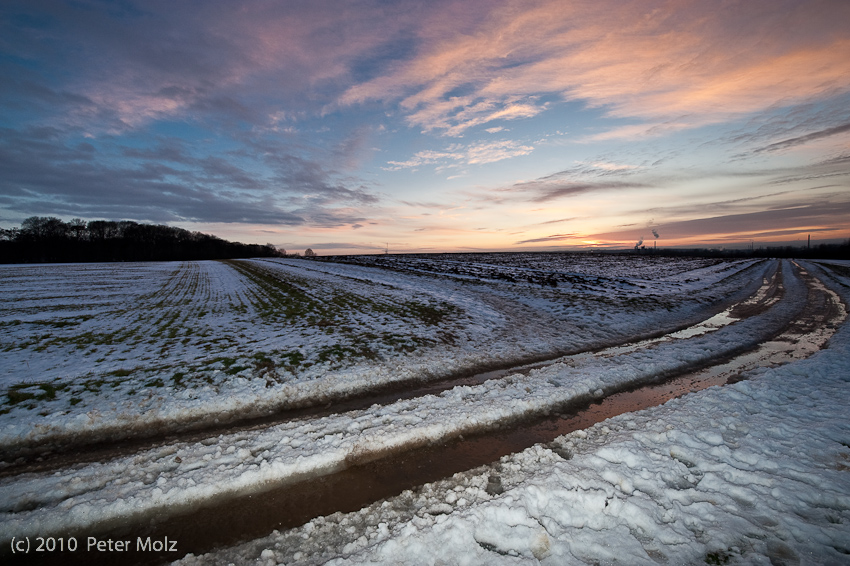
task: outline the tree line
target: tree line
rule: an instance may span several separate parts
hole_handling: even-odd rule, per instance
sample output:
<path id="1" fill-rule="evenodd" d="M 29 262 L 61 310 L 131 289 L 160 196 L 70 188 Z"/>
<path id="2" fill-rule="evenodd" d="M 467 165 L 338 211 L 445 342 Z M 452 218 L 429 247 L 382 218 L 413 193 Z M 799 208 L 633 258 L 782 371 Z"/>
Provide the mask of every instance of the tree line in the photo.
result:
<path id="1" fill-rule="evenodd" d="M 33 216 L 23 221 L 20 228 L 0 229 L 0 263 L 56 262 L 160 261 L 245 258 L 250 257 L 278 257 L 282 255 L 273 244 L 259 245 L 226 241 L 216 236 L 169 226 L 145 224 L 129 221 L 112 221 L 96 220 L 87 222 L 81 219 L 75 219 L 65 222 L 58 218 Z"/>
<path id="2" fill-rule="evenodd" d="M 813 245 L 793 246 L 763 246 L 758 248 L 728 249 L 696 249 L 674 248 L 636 248 L 634 253 L 650 255 L 678 257 L 678 256 L 701 257 L 732 258 L 786 258 L 809 259 L 850 259 L 850 239 L 842 243 L 825 243 Z"/>

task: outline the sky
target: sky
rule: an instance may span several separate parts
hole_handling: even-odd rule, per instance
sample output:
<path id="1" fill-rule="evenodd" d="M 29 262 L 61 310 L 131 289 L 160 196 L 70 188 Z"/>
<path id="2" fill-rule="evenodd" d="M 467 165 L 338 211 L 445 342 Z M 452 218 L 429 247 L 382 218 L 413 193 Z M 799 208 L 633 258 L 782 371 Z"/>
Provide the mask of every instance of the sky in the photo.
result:
<path id="1" fill-rule="evenodd" d="M 320 254 L 611 249 L 645 246 L 714 247 L 761 246 L 844 241 L 850 236 L 850 2 L 843 0 L 640 0 L 222 1 L 4 1 L 0 7 L 0 226 L 11 228 L 30 216 L 138 221 L 177 226 L 247 243 L 270 243 L 296 253 L 311 248 Z"/>

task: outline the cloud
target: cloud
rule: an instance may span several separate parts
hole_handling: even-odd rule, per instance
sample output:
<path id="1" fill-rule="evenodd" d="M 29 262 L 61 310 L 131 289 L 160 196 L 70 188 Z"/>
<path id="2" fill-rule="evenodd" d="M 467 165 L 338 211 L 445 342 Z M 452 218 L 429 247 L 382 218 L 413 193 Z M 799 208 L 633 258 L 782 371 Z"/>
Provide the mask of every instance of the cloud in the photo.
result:
<path id="1" fill-rule="evenodd" d="M 663 215 L 669 218 L 698 216 L 710 213 L 719 215 L 733 211 L 747 210 L 749 212 L 777 206 L 782 206 L 789 201 L 789 197 L 795 197 L 799 199 L 809 192 L 821 191 L 820 193 L 811 197 L 813 199 L 829 199 L 837 197 L 841 193 L 823 194 L 822 189 L 829 188 L 833 186 L 819 186 L 815 187 L 774 192 L 720 201 L 700 202 L 695 202 L 679 205 L 662 205 L 647 209 L 634 210 L 630 213 L 641 216 L 654 215 Z M 710 193 L 703 196 L 714 196 Z M 624 226 L 632 226 L 637 224 L 629 224 Z"/>
<path id="2" fill-rule="evenodd" d="M 816 202 L 799 201 L 769 210 L 698 218 L 690 220 L 658 224 L 657 231 L 665 233 L 665 241 L 691 239 L 699 239 L 709 241 L 719 238 L 738 240 L 779 235 L 803 234 L 814 231 L 842 233 L 846 235 L 850 229 L 850 200 L 831 201 L 824 200 Z M 593 239 L 626 241 L 633 240 L 641 236 L 640 231 L 635 229 L 594 234 L 586 236 Z"/>
<path id="3" fill-rule="evenodd" d="M 418 208 L 423 208 L 444 209 L 453 208 L 453 205 L 448 205 L 444 203 L 432 202 L 419 202 L 402 200 L 401 203 L 407 206 Z"/>
<path id="4" fill-rule="evenodd" d="M 719 11 L 713 4 L 687 0 L 672 5 L 662 2 L 577 2 L 499 3 L 471 30 L 440 26 L 437 30 L 419 29 L 422 40 L 415 57 L 370 80 L 351 86 L 341 98 L 343 104 L 356 104 L 371 100 L 398 100 L 411 125 L 456 136 L 482 123 L 535 116 L 548 108 L 541 95 L 553 95 L 603 109 L 611 117 L 640 119 L 643 123 L 596 134 L 596 139 L 655 135 L 728 120 L 733 117 L 832 96 L 850 91 L 850 42 L 844 24 L 850 17 L 850 5 L 842 1 L 784 2 L 780 10 L 772 1 L 736 2 Z"/>
<path id="5" fill-rule="evenodd" d="M 447 167 L 458 167 L 468 165 L 480 165 L 529 154 L 534 150 L 533 146 L 525 145 L 513 140 L 501 140 L 490 142 L 484 142 L 467 145 L 457 144 L 452 144 L 443 151 L 433 150 L 426 150 L 418 152 L 411 158 L 404 162 L 394 161 L 389 161 L 387 166 L 382 169 L 389 171 L 395 171 L 403 169 L 416 168 L 426 165 L 438 165 L 438 170 Z"/>
<path id="6" fill-rule="evenodd" d="M 117 163 L 110 160 L 115 146 L 97 150 L 89 143 L 71 144 L 65 142 L 65 131 L 48 128 L 32 128 L 21 131 L 3 128 L 0 138 L 0 206 L 25 216 L 36 214 L 50 214 L 88 218 L 132 219 L 161 222 L 179 221 L 295 225 L 313 224 L 327 226 L 347 225 L 363 220 L 363 213 L 345 205 L 374 205 L 379 199 L 361 186 L 349 186 L 333 177 L 318 164 L 299 157 L 276 155 L 278 166 L 271 178 L 251 172 L 220 156 L 194 157 L 179 143 L 169 140 L 149 149 L 118 148 L 125 159 Z"/>
<path id="7" fill-rule="evenodd" d="M 54 107 L 50 117 L 97 131 L 118 132 L 137 129 L 155 120 L 186 118 L 277 128 L 282 116 L 289 118 L 375 100 L 396 105 L 411 126 L 457 136 L 476 126 L 497 122 L 486 130 L 499 132 L 500 122 L 531 118 L 547 110 L 557 100 L 579 100 L 614 117 L 641 121 L 588 135 L 595 140 L 652 136 L 725 120 L 733 116 L 820 99 L 849 91 L 850 43 L 842 23 L 850 17 L 850 7 L 843 1 L 785 2 L 780 10 L 770 1 L 735 2 L 722 11 L 698 0 L 686 0 L 671 6 L 664 2 L 568 3 L 552 0 L 532 4 L 486 0 L 384 3 L 379 1 L 286 3 L 259 0 L 248 5 L 204 2 L 169 3 L 156 0 L 114 8 L 92 3 L 72 7 L 63 2 L 11 2 L 0 28 L 10 57 L 1 67 L 6 103 L 38 100 L 43 108 Z"/>
<path id="8" fill-rule="evenodd" d="M 574 239 L 582 237 L 575 233 L 568 234 L 559 234 L 538 238 L 524 240 L 515 242 L 516 245 L 531 243 L 550 242 L 567 240 Z"/>
<path id="9" fill-rule="evenodd" d="M 760 149 L 759 151 L 766 152 L 771 152 L 785 149 L 803 144 L 820 139 L 844 133 L 850 132 L 850 123 L 840 125 L 815 132 L 771 144 Z"/>
<path id="10" fill-rule="evenodd" d="M 486 191 L 472 178 L 454 222 L 499 204 L 533 203 L 556 217 L 579 212 L 553 211 L 560 204 L 580 204 L 582 213 L 606 196 L 647 196 L 649 189 L 670 189 L 680 207 L 706 217 L 766 206 L 714 203 L 701 210 L 685 190 L 720 177 L 725 184 L 703 190 L 700 198 L 752 176 L 743 199 L 772 184 L 801 189 L 832 184 L 838 194 L 847 184 L 847 134 L 850 66 L 850 3 L 834 0 L 731 1 L 722 8 L 696 0 L 557 1 L 477 0 L 306 2 L 129 1 L 118 3 L 8 0 L 0 9 L 0 36 L 5 56 L 0 61 L 0 115 L 0 197 L 5 217 L 11 212 L 207 222 L 243 222 L 350 229 L 367 223 L 395 187 L 383 182 L 374 145 L 395 144 L 414 147 L 384 165 L 393 172 L 429 167 L 452 178 L 514 159 L 516 176 Z M 780 161 L 775 154 L 798 147 L 818 150 L 820 163 L 801 166 L 789 159 L 748 169 L 706 165 L 719 148 L 763 161 Z M 728 126 L 704 131 L 720 137 L 694 153 L 691 145 L 664 148 L 658 138 L 695 127 L 726 122 Z M 623 144 L 605 144 L 605 154 L 590 158 L 586 147 L 574 143 L 657 138 L 615 154 Z M 564 159 L 550 176 L 534 170 L 536 158 Z M 437 134 L 461 139 L 433 143 Z M 523 139 L 500 139 L 521 130 Z M 449 200 L 436 192 L 425 200 Z"/>
<path id="11" fill-rule="evenodd" d="M 517 183 L 509 187 L 495 190 L 493 195 L 504 195 L 526 201 L 541 203 L 572 196 L 603 191 L 644 188 L 649 185 L 638 182 L 612 181 L 572 181 L 555 174 L 531 181 Z"/>
<path id="12" fill-rule="evenodd" d="M 578 217 L 568 217 L 570 218 L 565 218 L 538 223 L 537 225 L 545 225 L 559 223 L 571 221 L 576 219 Z"/>
<path id="13" fill-rule="evenodd" d="M 190 115 L 217 122 L 242 121 L 257 125 L 270 125 L 282 109 L 290 116 L 302 111 L 319 112 L 355 80 L 379 74 L 388 62 L 410 55 L 416 40 L 409 30 L 423 20 L 423 12 L 440 8 L 441 0 L 430 6 L 386 4 L 380 1 L 283 3 L 269 0 L 258 0 L 249 4 L 198 1 L 175 4 L 159 0 L 112 5 L 98 2 L 71 5 L 57 0 L 34 3 L 13 1 L 5 4 L 0 29 L 9 63 L 1 71 L 5 85 L 14 86 L 13 98 L 38 97 L 45 104 L 57 105 L 52 117 L 100 131 L 116 132 L 137 129 L 153 121 Z M 25 80 L 5 80 L 22 75 Z"/>
<path id="14" fill-rule="evenodd" d="M 641 168 L 640 166 L 614 163 L 603 161 L 595 161 L 584 164 L 590 167 L 601 170 L 615 172 L 636 170 Z"/>
<path id="15" fill-rule="evenodd" d="M 612 182 L 610 183 L 575 183 L 553 184 L 546 186 L 541 186 L 534 188 L 537 195 L 530 199 L 534 202 L 545 202 L 564 197 L 573 196 L 584 193 L 595 192 L 604 190 L 621 189 L 641 188 L 647 186 L 640 183 Z"/>
<path id="16" fill-rule="evenodd" d="M 370 244 L 344 243 L 342 242 L 324 242 L 322 243 L 310 244 L 310 248 L 314 250 L 341 249 L 357 249 L 377 251 L 382 251 L 386 248 L 382 246 L 378 246 Z"/>

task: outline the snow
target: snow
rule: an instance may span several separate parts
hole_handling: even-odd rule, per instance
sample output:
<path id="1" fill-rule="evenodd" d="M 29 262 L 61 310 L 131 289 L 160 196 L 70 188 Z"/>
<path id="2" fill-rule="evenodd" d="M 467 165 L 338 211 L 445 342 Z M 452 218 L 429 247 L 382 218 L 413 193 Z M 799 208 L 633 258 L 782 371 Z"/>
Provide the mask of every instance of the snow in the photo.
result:
<path id="1" fill-rule="evenodd" d="M 371 505 L 359 511 L 317 518 L 299 527 L 200 557 L 186 556 L 182 564 L 236 563 L 423 564 L 543 564 L 846 563 L 850 547 L 850 429 L 845 416 L 850 394 L 850 326 L 844 322 L 825 349 L 807 359 L 776 368 L 757 368 L 746 381 L 683 396 L 658 407 L 620 416 L 472 470 Z M 360 410 L 223 434 L 197 442 L 177 442 L 106 461 L 78 464 L 71 470 L 26 473 L 0 479 L 0 545 L 11 538 L 81 530 L 103 522 L 147 518 L 162 510 L 190 509 L 222 497 L 260 493 L 266 488 L 324 475 L 399 450 L 493 428 L 529 414 L 541 414 L 574 401 L 598 398 L 626 385 L 653 380 L 763 341 L 798 315 L 807 291 L 788 263 L 783 261 L 784 298 L 776 304 L 763 293 L 771 283 L 771 264 L 756 265 L 748 274 L 752 285 L 733 275 L 751 264 L 701 264 L 665 274 L 667 281 L 644 293 L 664 299 L 692 297 L 668 317 L 653 309 L 634 309 L 633 303 L 609 303 L 605 311 L 611 320 L 587 343 L 604 344 L 619 332 L 637 334 L 667 324 L 673 332 L 633 344 L 568 355 L 550 365 L 483 383 Z M 563 313 L 552 306 L 572 291 L 540 291 L 528 283 L 495 284 L 440 278 L 358 266 L 309 262 L 257 262 L 261 268 L 323 283 L 322 292 L 370 285 L 380 299 L 401 301 L 417 292 L 423 304 L 452 304 L 474 323 L 457 325 L 487 356 L 507 346 L 517 329 L 494 330 L 486 321 L 520 321 L 530 313 L 544 314 L 547 325 Z M 365 366 L 378 373 L 380 365 L 334 368 L 321 377 L 290 376 L 309 399 L 341 376 L 356 382 Z M 771 307 L 743 320 L 705 307 L 715 292 Z M 187 415 L 193 407 L 209 410 L 218 396 L 193 396 L 152 411 L 154 417 Z M 847 301 L 847 280 L 812 264 L 807 267 Z M 413 359 L 431 369 L 463 351 L 437 348 Z M 371 383 L 388 381 L 390 374 L 412 372 L 408 357 L 384 359 L 391 370 L 371 376 Z M 566 305 L 585 324 L 599 319 L 602 302 Z M 6 416 L 6 438 L 39 435 L 23 429 L 28 420 L 13 412 Z M 102 426 L 89 412 L 63 414 L 64 426 Z M 224 264 L 201 265 L 196 270 L 241 280 Z M 255 401 L 247 373 L 242 384 L 228 385 Z M 355 309 L 350 316 L 362 325 L 370 324 L 370 313 Z M 159 267 L 141 266 L 139 274 L 180 273 Z M 684 315 L 693 325 L 685 331 L 670 322 Z M 572 341 L 580 338 L 571 325 L 563 335 Z M 231 297 L 240 295 L 245 287 L 230 283 Z M 149 413 L 130 413 L 135 427 Z M 290 383 L 262 389 L 272 396 Z M 538 332 L 534 319 L 520 332 Z M 223 309 L 227 301 L 212 302 L 208 310 Z M 107 414 L 111 406 L 92 404 Z M 70 309 L 63 296 L 57 306 Z"/>
<path id="2" fill-rule="evenodd" d="M 548 447 L 538 445 L 485 466 L 372 505 L 357 512 L 320 517 L 300 527 L 200 557 L 186 556 L 179 564 L 245 563 L 259 556 L 262 563 L 391 564 L 659 564 L 850 564 L 850 428 L 845 415 L 850 397 L 850 325 L 844 323 L 830 341 L 829 347 L 805 360 L 753 372 L 748 380 L 687 395 L 658 407 L 616 417 L 562 437 Z M 847 301 L 847 280 L 826 276 L 815 266 L 808 266 Z M 495 476 L 501 489 L 491 490 Z"/>
<path id="3" fill-rule="evenodd" d="M 3 345 L 0 387 L 6 387 L 8 401 L 0 412 L 0 446 L 10 447 L 132 435 L 144 430 L 195 426 L 326 402 L 395 382 L 431 381 L 466 372 L 601 347 L 690 325 L 752 292 L 770 263 L 669 260 L 653 281 L 644 269 L 638 281 L 607 259 L 608 279 L 599 276 L 593 262 L 570 260 L 572 270 L 583 264 L 590 275 L 553 270 L 548 259 L 544 265 L 563 280 L 557 288 L 521 281 L 472 279 L 464 275 L 410 273 L 402 256 L 386 269 L 299 260 L 260 260 L 244 262 L 213 262 L 0 266 L 0 341 Z M 487 266 L 487 274 L 511 275 L 518 267 Z M 496 253 L 494 261 L 511 257 Z"/>
<path id="4" fill-rule="evenodd" d="M 543 413 L 574 401 L 597 398 L 626 384 L 637 383 L 740 347 L 749 341 L 756 342 L 794 315 L 793 309 L 777 308 L 755 317 L 690 338 L 686 345 L 675 339 L 657 340 L 654 346 L 612 355 L 604 350 L 592 356 L 572 356 L 541 369 L 474 386 L 456 387 L 437 396 L 429 395 L 366 410 L 272 426 L 263 431 L 220 436 L 214 445 L 200 443 L 171 447 L 164 456 L 159 449 L 104 464 L 96 463 L 76 470 L 73 478 L 52 476 L 22 479 L 0 486 L 0 499 L 15 508 L 39 507 L 38 511 L 17 514 L 8 524 L 20 530 L 24 525 L 44 531 L 57 529 L 69 518 L 52 512 L 52 507 L 75 496 L 75 512 L 95 520 L 149 512 L 171 506 L 190 506 L 211 497 L 210 485 L 215 485 L 218 492 L 249 493 L 271 482 L 279 485 L 340 470 L 351 462 L 363 462 L 389 452 L 491 428 L 530 414 Z M 799 284 L 788 286 L 788 295 L 803 293 Z M 238 452 L 222 452 L 221 446 L 237 446 Z M 158 478 L 156 485 L 147 481 L 149 473 Z M 133 472 L 120 474 L 120 470 L 133 466 Z M 785 280 L 794 281 L 789 271 Z"/>

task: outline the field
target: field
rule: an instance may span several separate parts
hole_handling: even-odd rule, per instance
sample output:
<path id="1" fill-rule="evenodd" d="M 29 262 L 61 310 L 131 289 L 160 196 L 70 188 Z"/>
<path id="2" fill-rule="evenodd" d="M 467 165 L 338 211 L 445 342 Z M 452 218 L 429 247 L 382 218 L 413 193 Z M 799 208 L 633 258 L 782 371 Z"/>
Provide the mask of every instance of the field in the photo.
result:
<path id="1" fill-rule="evenodd" d="M 711 472 L 740 487 L 742 501 L 764 496 L 747 488 L 766 444 L 777 455 L 788 451 L 768 437 L 749 446 L 742 423 L 723 421 L 723 406 L 759 406 L 759 386 L 768 407 L 776 404 L 771 382 L 809 361 L 831 395 L 801 389 L 796 395 L 820 399 L 822 424 L 810 434 L 830 430 L 850 447 L 850 435 L 829 413 L 843 394 L 836 377 L 846 365 L 846 265 L 622 255 L 547 254 L 455 254 L 447 256 L 376 256 L 165 263 L 0 266 L 0 450 L 0 538 L 5 546 L 13 536 L 81 536 L 155 524 L 175 526 L 201 512 L 206 530 L 226 530 L 211 509 L 229 509 L 251 497 L 412 454 L 511 431 L 645 384 L 689 375 L 681 400 L 594 426 L 480 462 L 485 465 L 378 502 L 366 501 L 359 512 L 311 515 L 272 534 L 280 518 L 227 540 L 224 548 L 198 562 L 322 563 L 333 559 L 356 563 L 408 561 L 413 547 L 444 544 L 474 563 L 515 559 L 593 562 L 598 538 L 568 525 L 577 521 L 606 536 L 624 527 L 627 564 L 659 559 L 740 560 L 800 553 L 784 537 L 781 548 L 766 538 L 746 552 L 719 534 L 705 537 L 681 525 L 699 523 L 701 510 L 676 511 L 677 497 L 703 501 Z M 843 502 L 808 522 L 827 521 L 817 536 L 838 540 L 847 533 L 850 514 L 843 478 L 815 477 Z M 742 446 L 746 472 L 709 471 L 723 444 Z M 205 553 L 224 543 L 195 542 L 186 533 L 180 555 Z M 775 485 L 809 476 L 803 470 L 770 478 Z M 596 504 L 614 504 L 607 519 L 592 519 Z M 823 541 L 818 547 L 827 558 L 845 547 Z M 715 512 L 741 518 L 723 499 Z M 662 510 L 634 501 L 637 489 Z M 784 502 L 772 512 L 797 513 L 793 503 Z M 739 382 L 689 395 L 689 389 Z M 775 429 L 784 419 L 763 409 Z M 475 519 L 491 527 L 469 531 Z"/>
<path id="2" fill-rule="evenodd" d="M 730 296 L 732 276 L 751 264 L 678 259 L 653 270 L 632 261 L 586 262 L 582 273 L 580 264 L 544 261 L 534 269 L 512 265 L 453 262 L 434 272 L 434 261 L 397 257 L 387 269 L 294 260 L 116 264 L 84 264 L 4 267 L 0 285 L 0 337 L 4 358 L 0 378 L 6 394 L 0 410 L 14 426 L 9 444 L 36 424 L 40 439 L 77 433 L 95 437 L 99 428 L 110 434 L 133 434 L 133 426 L 168 426 L 241 416 L 322 403 L 393 382 L 435 380 L 463 372 L 511 365 L 600 346 L 681 326 Z M 524 255 L 516 263 L 531 261 Z"/>

